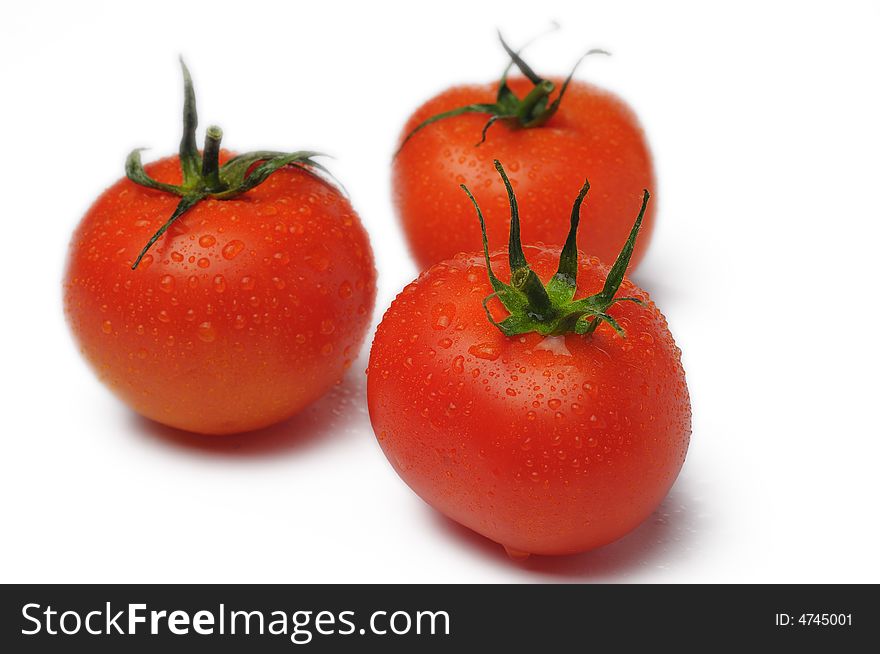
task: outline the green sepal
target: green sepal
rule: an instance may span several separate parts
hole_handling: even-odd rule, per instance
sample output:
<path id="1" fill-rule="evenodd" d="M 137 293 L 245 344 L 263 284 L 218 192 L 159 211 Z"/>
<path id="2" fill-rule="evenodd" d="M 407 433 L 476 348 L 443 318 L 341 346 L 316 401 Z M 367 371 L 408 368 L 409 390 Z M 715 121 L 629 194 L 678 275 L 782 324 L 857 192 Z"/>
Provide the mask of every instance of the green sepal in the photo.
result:
<path id="1" fill-rule="evenodd" d="M 144 170 L 141 158 L 140 153 L 144 148 L 134 149 L 128 156 L 125 165 L 125 172 L 127 177 L 134 182 L 140 185 L 160 191 L 182 195 L 184 192 L 180 186 L 173 185 L 160 182 L 148 176 Z"/>
<path id="2" fill-rule="evenodd" d="M 176 221 L 186 212 L 202 200 L 204 196 L 199 194 L 191 193 L 183 196 L 172 214 L 164 224 L 156 231 L 143 248 L 132 265 L 132 269 L 136 269 L 145 255 L 153 245 L 167 230 Z"/>
<path id="3" fill-rule="evenodd" d="M 157 181 L 146 173 L 141 160 L 140 149 L 133 150 L 126 159 L 125 170 L 127 178 L 141 186 L 181 196 L 181 200 L 167 221 L 149 240 L 133 264 L 132 269 L 136 269 L 146 253 L 174 222 L 203 199 L 231 200 L 255 188 L 275 172 L 286 166 L 294 166 L 335 184 L 344 192 L 343 188 L 326 167 L 313 159 L 323 153 L 311 151 L 284 152 L 272 151 L 257 151 L 237 155 L 221 166 L 219 160 L 222 129 L 213 125 L 207 129 L 204 150 L 201 154 L 196 145 L 197 110 L 191 77 L 186 66 L 181 59 L 184 83 L 183 135 L 180 145 L 179 157 L 183 180 L 180 186 Z"/>
<path id="4" fill-rule="evenodd" d="M 194 88 L 189 70 L 181 57 L 180 62 L 183 74 L 184 84 L 183 133 L 179 149 L 180 162 L 183 175 L 183 187 L 192 188 L 201 175 L 202 162 L 196 140 L 196 132 L 198 121 Z"/>
<path id="5" fill-rule="evenodd" d="M 602 49 L 591 49 L 578 59 L 562 86 L 556 98 L 551 102 L 550 97 L 555 90 L 555 83 L 541 77 L 521 58 L 522 47 L 519 51 L 515 51 L 506 43 L 499 30 L 498 36 L 502 46 L 510 59 L 500 78 L 495 102 L 470 104 L 433 115 L 420 123 L 407 134 L 394 154 L 395 158 L 407 143 L 421 130 L 438 121 L 470 113 L 487 114 L 489 118 L 482 128 L 480 138 L 475 147 L 485 142 L 488 129 L 498 121 L 506 122 L 513 127 L 530 128 L 542 126 L 555 114 L 579 64 L 588 56 L 595 54 L 610 54 Z M 524 98 L 520 98 L 510 89 L 507 80 L 510 71 L 514 66 L 534 85 Z"/>
<path id="6" fill-rule="evenodd" d="M 607 311 L 614 303 L 626 301 L 644 304 L 638 297 L 615 297 L 630 261 L 650 196 L 648 190 L 644 191 L 640 211 L 626 241 L 609 272 L 600 293 L 575 301 L 578 261 L 578 255 L 576 239 L 581 206 L 589 190 L 589 183 L 585 181 L 573 205 L 569 232 L 561 252 L 558 269 L 546 286 L 529 266 L 521 245 L 519 213 L 514 191 L 500 163 L 496 159 L 495 166 L 506 187 L 511 211 L 508 255 L 511 269 L 511 279 L 509 284 L 500 280 L 492 269 L 484 217 L 474 196 L 464 184 L 460 185 L 474 205 L 480 224 L 484 257 L 490 282 L 494 292 L 484 299 L 483 304 L 489 321 L 507 336 L 534 332 L 544 335 L 572 333 L 587 335 L 592 333 L 602 321 L 607 322 L 620 336 L 625 337 L 625 332 L 619 324 Z M 502 321 L 496 321 L 492 316 L 488 304 L 496 296 L 509 313 Z"/>
<path id="7" fill-rule="evenodd" d="M 590 183 L 586 180 L 577 196 L 572 209 L 570 221 L 570 229 L 560 255 L 558 270 L 548 283 L 547 288 L 548 293 L 555 302 L 562 304 L 570 302 L 575 296 L 578 267 L 577 234 L 579 223 L 581 206 L 590 188 Z"/>

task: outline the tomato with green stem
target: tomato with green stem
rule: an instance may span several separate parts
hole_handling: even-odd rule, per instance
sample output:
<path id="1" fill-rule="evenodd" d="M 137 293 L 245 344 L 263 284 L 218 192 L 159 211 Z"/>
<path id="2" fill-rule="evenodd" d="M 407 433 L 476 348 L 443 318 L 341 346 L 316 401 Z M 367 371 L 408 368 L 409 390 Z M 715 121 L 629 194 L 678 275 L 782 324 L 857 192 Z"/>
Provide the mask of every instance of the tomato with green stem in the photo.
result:
<path id="1" fill-rule="evenodd" d="M 427 101 L 405 123 L 393 164 L 392 186 L 395 206 L 414 258 L 422 270 L 459 252 L 470 251 L 479 237 L 478 226 L 468 219 L 468 202 L 458 189 L 460 182 L 481 193 L 485 220 L 491 232 L 507 229 L 506 191 L 487 164 L 495 159 L 504 161 L 522 206 L 530 220 L 521 227 L 525 244 L 552 243 L 565 228 L 568 199 L 576 194 L 586 175 L 593 185 L 589 221 L 583 229 L 590 253 L 610 262 L 628 233 L 627 209 L 640 195 L 642 188 L 655 188 L 653 162 L 644 132 L 632 110 L 618 97 L 598 87 L 572 79 L 574 71 L 565 79 L 541 77 L 501 39 L 511 61 L 497 84 L 455 86 Z M 630 264 L 634 268 L 645 254 L 653 227 L 655 198 L 644 217 L 641 235 Z M 517 67 L 523 76 L 507 79 L 512 66 Z M 605 52 L 591 49 L 584 57 Z"/>
<path id="2" fill-rule="evenodd" d="M 579 256 L 576 241 L 581 205 L 590 185 L 583 184 L 570 214 L 569 231 L 563 248 L 521 245 L 519 209 L 512 184 L 496 161 L 510 204 L 510 237 L 507 251 L 489 253 L 483 212 L 466 186 L 462 186 L 477 212 L 483 237 L 483 253 L 462 254 L 431 267 L 397 296 L 376 331 L 368 369 L 368 403 L 372 424 L 382 449 L 399 475 L 426 502 L 450 518 L 505 546 L 512 555 L 576 553 L 604 545 L 631 531 L 655 510 L 674 482 L 683 463 L 690 439 L 691 409 L 680 354 L 663 316 L 645 292 L 624 277 L 649 205 L 645 190 L 640 212 L 611 268 L 595 257 Z"/>
<path id="3" fill-rule="evenodd" d="M 113 392 L 138 413 L 169 426 L 207 434 L 242 432 L 268 426 L 297 412 L 336 383 L 356 357 L 368 328 L 374 303 L 376 275 L 368 237 L 350 203 L 315 157 L 319 153 L 260 151 L 237 155 L 220 149 L 221 130 L 213 126 L 207 130 L 203 153 L 196 146 L 197 113 L 191 79 L 184 65 L 184 131 L 179 154 L 143 167 L 138 149 L 128 157 L 125 177 L 106 190 L 86 213 L 72 237 L 64 281 L 65 314 L 84 357 Z"/>

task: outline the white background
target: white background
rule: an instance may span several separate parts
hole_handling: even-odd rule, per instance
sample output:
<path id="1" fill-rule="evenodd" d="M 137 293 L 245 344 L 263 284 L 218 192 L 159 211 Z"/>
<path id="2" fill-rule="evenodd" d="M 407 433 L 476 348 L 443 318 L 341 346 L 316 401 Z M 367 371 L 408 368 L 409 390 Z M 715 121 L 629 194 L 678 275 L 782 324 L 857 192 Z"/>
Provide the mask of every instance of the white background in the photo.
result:
<path id="1" fill-rule="evenodd" d="M 0 19 L 0 324 L 2 395 L 0 498 L 0 581 L 216 582 L 639 581 L 880 581 L 878 516 L 880 455 L 876 249 L 878 239 L 880 3 L 712 3 L 506 2 L 282 2 L 13 3 Z M 96 195 L 121 175 L 128 150 L 150 144 L 152 156 L 173 152 L 178 144 L 181 91 L 177 55 L 182 52 L 194 74 L 202 124 L 221 123 L 231 148 L 319 149 L 338 156 L 331 168 L 346 185 L 372 237 L 380 276 L 376 322 L 400 287 L 416 275 L 389 202 L 389 163 L 396 136 L 407 115 L 428 97 L 454 82 L 495 80 L 506 61 L 493 33 L 497 25 L 517 45 L 544 28 L 554 18 L 563 29 L 531 46 L 528 60 L 543 73 L 563 73 L 587 47 L 606 47 L 614 57 L 588 59 L 577 75 L 620 93 L 640 115 L 654 151 L 659 180 L 658 226 L 648 256 L 633 278 L 653 294 L 683 351 L 694 411 L 692 446 L 681 476 L 657 514 L 623 541 L 586 555 L 511 563 L 499 547 L 450 523 L 430 510 L 397 478 L 374 440 L 365 411 L 363 356 L 343 386 L 290 422 L 261 435 L 222 439 L 191 437 L 147 424 L 130 413 L 97 382 L 74 348 L 61 313 L 61 277 L 69 234 Z"/>

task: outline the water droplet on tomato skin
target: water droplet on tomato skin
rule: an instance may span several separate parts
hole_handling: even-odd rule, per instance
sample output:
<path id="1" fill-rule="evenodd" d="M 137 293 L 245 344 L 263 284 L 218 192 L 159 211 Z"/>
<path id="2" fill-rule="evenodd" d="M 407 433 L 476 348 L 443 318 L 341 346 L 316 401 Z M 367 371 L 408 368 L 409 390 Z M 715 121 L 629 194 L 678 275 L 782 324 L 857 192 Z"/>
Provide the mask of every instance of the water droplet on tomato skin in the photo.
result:
<path id="1" fill-rule="evenodd" d="M 103 333 L 107 334 L 111 334 L 112 332 L 112 324 L 109 320 L 105 320 L 102 324 L 101 330 L 102 328 Z"/>
<path id="2" fill-rule="evenodd" d="M 451 366 L 453 371 L 460 374 L 464 371 L 464 357 L 460 355 L 454 358 Z M 475 372 L 480 373 L 476 369 Z"/>
<path id="3" fill-rule="evenodd" d="M 210 265 L 210 261 L 207 257 L 203 257 L 198 259 L 197 264 L 199 267 L 204 269 L 209 267 Z"/>
<path id="4" fill-rule="evenodd" d="M 241 288 L 244 290 L 252 290 L 255 288 L 256 282 L 254 278 L 249 276 L 245 276 L 241 278 L 239 283 Z"/>
<path id="5" fill-rule="evenodd" d="M 505 551 L 510 558 L 515 561 L 523 561 L 527 559 L 531 556 L 530 553 L 526 552 L 513 548 L 503 545 Z"/>
<path id="6" fill-rule="evenodd" d="M 175 280 L 173 276 L 167 274 L 162 276 L 159 280 L 159 289 L 166 293 L 170 293 L 174 290 L 175 286 Z"/>
<path id="7" fill-rule="evenodd" d="M 225 277 L 219 274 L 213 278 L 213 287 L 216 292 L 221 294 L 225 292 L 227 287 L 227 283 Z"/>
<path id="8" fill-rule="evenodd" d="M 431 310 L 432 317 L 431 322 L 433 329 L 438 330 L 446 329 L 451 323 L 456 313 L 455 305 L 451 303 L 443 303 L 434 305 Z"/>
<path id="9" fill-rule="evenodd" d="M 199 245 L 205 248 L 212 247 L 216 242 L 216 238 L 212 235 L 207 234 L 200 237 L 198 241 Z"/>
<path id="10" fill-rule="evenodd" d="M 318 272 L 324 272 L 329 268 L 330 262 L 329 258 L 321 254 L 307 256 L 305 259 L 306 263 L 314 270 Z"/>
<path id="11" fill-rule="evenodd" d="M 210 321 L 206 321 L 199 324 L 196 331 L 198 338 L 202 341 L 208 343 L 213 342 L 216 337 L 216 333 Z"/>
<path id="12" fill-rule="evenodd" d="M 221 250 L 221 254 L 225 259 L 230 260 L 234 259 L 245 248 L 245 244 L 240 240 L 235 239 L 228 242 Z"/>
<path id="13" fill-rule="evenodd" d="M 339 297 L 344 299 L 350 297 L 353 293 L 352 287 L 350 283 L 345 281 L 340 284 L 338 291 Z"/>
<path id="14" fill-rule="evenodd" d="M 495 361 L 500 355 L 500 349 L 493 343 L 480 343 L 472 345 L 468 350 L 470 354 L 480 359 Z"/>

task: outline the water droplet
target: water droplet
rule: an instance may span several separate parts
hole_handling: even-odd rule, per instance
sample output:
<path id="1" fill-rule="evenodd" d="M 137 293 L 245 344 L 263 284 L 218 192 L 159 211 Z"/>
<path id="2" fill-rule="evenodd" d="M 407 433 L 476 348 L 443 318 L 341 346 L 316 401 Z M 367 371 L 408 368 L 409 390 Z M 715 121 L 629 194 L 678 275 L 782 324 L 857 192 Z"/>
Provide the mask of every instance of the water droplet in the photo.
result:
<path id="1" fill-rule="evenodd" d="M 464 369 L 464 357 L 460 355 L 454 358 L 451 366 L 453 371 L 457 373 L 462 373 Z"/>
<path id="2" fill-rule="evenodd" d="M 330 261 L 326 256 L 318 254 L 320 255 L 307 256 L 306 261 L 310 267 L 319 272 L 325 272 L 329 267 Z"/>
<path id="3" fill-rule="evenodd" d="M 273 277 L 271 281 L 272 281 L 273 285 L 279 290 L 283 290 L 286 286 L 285 281 L 278 277 Z"/>
<path id="4" fill-rule="evenodd" d="M 198 260 L 197 265 L 201 268 L 208 268 L 210 265 L 210 260 L 207 258 L 203 257 Z"/>
<path id="5" fill-rule="evenodd" d="M 213 289 L 218 293 L 222 293 L 226 291 L 227 285 L 226 279 L 223 275 L 217 274 L 213 279 Z"/>
<path id="6" fill-rule="evenodd" d="M 169 275 L 163 275 L 159 280 L 159 289 L 167 293 L 171 293 L 174 289 L 175 285 L 175 280 L 173 276 Z"/>
<path id="7" fill-rule="evenodd" d="M 255 286 L 255 279 L 249 276 L 245 276 L 240 279 L 240 285 L 243 290 L 253 290 Z"/>
<path id="8" fill-rule="evenodd" d="M 326 356 L 330 355 L 333 351 L 333 345 L 330 343 L 326 343 L 321 347 L 321 351 L 322 355 Z"/>
<path id="9" fill-rule="evenodd" d="M 438 341 L 438 345 L 442 348 L 447 349 L 452 346 L 453 341 L 449 338 L 445 338 Z"/>
<path id="10" fill-rule="evenodd" d="M 212 235 L 207 234 L 200 237 L 198 242 L 201 247 L 207 248 L 212 247 L 216 242 L 216 238 Z"/>
<path id="11" fill-rule="evenodd" d="M 515 397 L 517 394 L 516 390 L 510 387 L 508 387 L 505 392 L 508 396 Z"/>
<path id="12" fill-rule="evenodd" d="M 110 334 L 112 331 L 112 324 L 109 320 L 105 320 L 102 324 L 102 331 L 106 334 Z"/>
<path id="13" fill-rule="evenodd" d="M 170 322 L 170 317 L 167 312 L 168 311 L 162 310 L 160 310 L 157 315 L 157 319 L 161 322 L 166 323 Z"/>
<path id="14" fill-rule="evenodd" d="M 223 248 L 221 252 L 223 257 L 228 260 L 232 260 L 245 248 L 245 244 L 240 240 L 235 239 L 228 242 Z"/>
<path id="15" fill-rule="evenodd" d="M 500 349 L 494 343 L 488 342 L 473 344 L 468 350 L 470 354 L 478 358 L 486 360 L 496 360 L 500 355 Z"/>
<path id="16" fill-rule="evenodd" d="M 214 341 L 216 337 L 216 333 L 210 321 L 206 321 L 199 324 L 197 328 L 197 337 L 204 342 L 210 342 Z"/>
<path id="17" fill-rule="evenodd" d="M 276 262 L 282 265 L 287 265 L 290 261 L 290 254 L 284 251 L 274 253 L 273 258 Z"/>
<path id="18" fill-rule="evenodd" d="M 547 403 L 549 408 L 556 410 L 557 409 L 561 406 L 562 402 L 558 398 L 554 398 L 549 400 L 548 401 Z"/>
<path id="19" fill-rule="evenodd" d="M 141 359 L 142 360 L 146 359 L 148 356 L 148 351 L 144 348 L 139 348 L 136 353 L 137 358 Z"/>
<path id="20" fill-rule="evenodd" d="M 328 319 L 324 319 L 321 323 L 320 330 L 322 334 L 330 334 L 335 330 L 335 326 L 332 320 Z"/>
<path id="21" fill-rule="evenodd" d="M 345 281 L 340 284 L 338 292 L 340 298 L 346 298 L 351 297 L 352 293 L 353 293 L 351 284 L 349 282 Z"/>
<path id="22" fill-rule="evenodd" d="M 448 303 L 440 303 L 442 304 L 437 304 L 432 307 L 432 327 L 436 330 L 442 330 L 447 328 L 451 323 L 456 311 L 454 304 Z"/>

